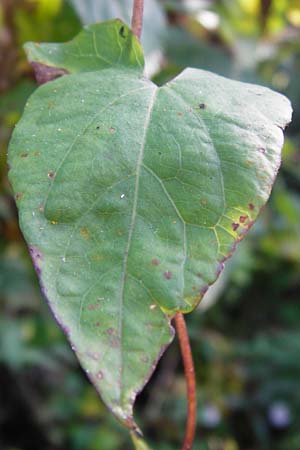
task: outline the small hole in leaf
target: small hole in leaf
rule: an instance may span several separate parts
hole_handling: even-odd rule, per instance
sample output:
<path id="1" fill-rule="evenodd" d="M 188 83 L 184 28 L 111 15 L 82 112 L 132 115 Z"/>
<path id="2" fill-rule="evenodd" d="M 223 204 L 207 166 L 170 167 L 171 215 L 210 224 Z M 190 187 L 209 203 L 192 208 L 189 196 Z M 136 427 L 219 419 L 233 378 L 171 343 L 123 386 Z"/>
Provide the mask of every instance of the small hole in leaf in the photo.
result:
<path id="1" fill-rule="evenodd" d="M 126 38 L 125 29 L 125 28 L 126 27 L 122 26 L 119 31 L 119 33 L 122 38 Z"/>
<path id="2" fill-rule="evenodd" d="M 199 105 L 199 109 L 205 109 L 206 107 L 207 106 L 203 103 L 200 103 Z"/>

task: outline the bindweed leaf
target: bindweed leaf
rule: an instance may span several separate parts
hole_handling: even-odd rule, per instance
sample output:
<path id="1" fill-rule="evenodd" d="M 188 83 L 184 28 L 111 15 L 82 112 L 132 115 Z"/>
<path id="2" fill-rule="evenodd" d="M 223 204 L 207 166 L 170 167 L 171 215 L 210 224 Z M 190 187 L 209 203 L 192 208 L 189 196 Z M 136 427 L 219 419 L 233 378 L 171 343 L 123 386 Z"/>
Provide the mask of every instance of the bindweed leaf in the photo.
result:
<path id="1" fill-rule="evenodd" d="M 55 316 L 67 335 L 76 354 L 105 403 L 126 426 L 134 428 L 132 409 L 135 398 L 155 368 L 155 364 L 174 335 L 169 321 L 176 311 L 187 312 L 193 310 L 222 270 L 224 261 L 232 254 L 237 243 L 243 238 L 267 200 L 279 166 L 283 135 L 282 130 L 291 119 L 291 106 L 286 98 L 265 88 L 229 80 L 202 70 L 187 69 L 172 81 L 160 88 L 142 77 L 141 70 L 131 70 L 132 52 L 119 53 L 121 64 L 96 68 L 89 60 L 86 72 L 84 57 L 73 63 L 64 62 L 64 49 L 58 62 L 56 56 L 45 61 L 40 54 L 33 57 L 50 65 L 62 67 L 74 73 L 43 85 L 29 99 L 23 117 L 15 129 L 9 151 L 10 177 L 19 210 L 20 224 L 31 253 L 44 293 Z M 108 25 L 100 24 L 93 26 L 95 35 L 101 34 Z"/>

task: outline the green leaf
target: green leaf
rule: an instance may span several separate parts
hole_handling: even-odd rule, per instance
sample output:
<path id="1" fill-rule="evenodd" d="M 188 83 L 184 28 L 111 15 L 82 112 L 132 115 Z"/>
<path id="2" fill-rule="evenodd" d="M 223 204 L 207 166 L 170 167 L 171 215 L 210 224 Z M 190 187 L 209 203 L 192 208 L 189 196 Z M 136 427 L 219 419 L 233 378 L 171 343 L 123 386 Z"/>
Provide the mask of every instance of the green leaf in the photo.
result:
<path id="1" fill-rule="evenodd" d="M 84 24 L 88 24 L 100 21 L 110 20 L 113 18 L 118 17 L 126 23 L 131 24 L 132 8 L 132 0 L 85 0 L 84 2 L 81 0 L 69 0 L 76 10 Z M 160 50 L 162 46 L 162 38 L 165 32 L 167 25 L 165 15 L 162 7 L 157 0 L 147 0 L 144 6 L 143 23 L 142 42 L 146 55 L 148 56 Z"/>
<path id="2" fill-rule="evenodd" d="M 144 64 L 143 51 L 138 40 L 124 23 L 118 19 L 111 21 L 87 26 L 73 39 L 69 42 L 60 44 L 61 43 L 40 44 L 29 42 L 24 47 L 29 61 L 65 70 L 70 73 L 74 73 L 96 71 L 108 68 L 122 68 L 133 69 L 143 73 Z"/>
<path id="3" fill-rule="evenodd" d="M 280 162 L 280 153 L 283 141 L 282 129 L 291 119 L 291 106 L 286 98 L 265 88 L 229 80 L 202 70 L 188 69 L 160 89 L 137 71 L 130 70 L 125 60 L 124 68 L 87 72 L 79 67 L 76 73 L 43 85 L 30 98 L 22 118 L 14 132 L 9 151 L 10 175 L 19 210 L 20 224 L 31 253 L 44 292 L 55 315 L 68 337 L 83 367 L 104 401 L 118 419 L 131 428 L 135 427 L 132 417 L 132 409 L 135 398 L 155 368 L 155 364 L 174 335 L 169 321 L 176 311 L 189 312 L 195 307 L 222 270 L 224 261 L 232 254 L 238 241 L 243 238 L 267 200 Z"/>

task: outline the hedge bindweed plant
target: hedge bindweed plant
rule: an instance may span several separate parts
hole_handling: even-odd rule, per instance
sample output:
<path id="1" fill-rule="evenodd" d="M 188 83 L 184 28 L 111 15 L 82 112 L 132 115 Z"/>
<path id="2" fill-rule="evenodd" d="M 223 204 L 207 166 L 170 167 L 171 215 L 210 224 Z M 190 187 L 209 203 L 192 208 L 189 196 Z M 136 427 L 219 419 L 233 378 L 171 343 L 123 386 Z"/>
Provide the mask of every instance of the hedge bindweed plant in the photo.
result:
<path id="1" fill-rule="evenodd" d="M 160 358 L 175 336 L 170 320 L 175 319 L 186 372 L 188 396 L 188 418 L 183 450 L 191 449 L 195 431 L 195 415 L 196 407 L 194 370 L 183 315 L 193 310 L 223 269 L 224 261 L 232 255 L 238 242 L 246 235 L 268 198 L 280 164 L 284 128 L 291 118 L 291 105 L 285 97 L 266 88 L 227 79 L 203 70 L 189 68 L 160 88 L 143 76 L 144 58 L 139 39 L 142 27 L 142 1 L 134 1 L 132 32 L 120 19 L 87 26 L 72 41 L 62 44 L 27 44 L 25 48 L 40 86 L 28 101 L 23 116 L 14 131 L 9 150 L 10 177 L 19 211 L 20 225 L 29 248 L 42 290 L 56 319 L 64 331 L 82 366 L 104 402 L 118 420 L 131 430 L 136 448 L 148 448 L 138 435 L 138 428 L 133 419 L 133 407 L 136 396 L 147 382 Z"/>

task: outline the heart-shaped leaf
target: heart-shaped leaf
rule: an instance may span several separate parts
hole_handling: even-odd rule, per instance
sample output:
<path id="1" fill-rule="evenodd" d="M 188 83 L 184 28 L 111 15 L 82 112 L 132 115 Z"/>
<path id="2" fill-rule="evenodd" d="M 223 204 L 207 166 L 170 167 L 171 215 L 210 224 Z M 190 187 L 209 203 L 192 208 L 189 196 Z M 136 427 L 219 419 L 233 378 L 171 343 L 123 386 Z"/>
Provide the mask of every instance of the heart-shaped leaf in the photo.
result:
<path id="1" fill-rule="evenodd" d="M 223 261 L 231 255 L 238 241 L 244 236 L 268 198 L 279 165 L 283 136 L 282 129 L 291 119 L 291 106 L 286 98 L 265 88 L 229 80 L 202 70 L 188 69 L 172 81 L 160 88 L 142 77 L 141 72 L 128 68 L 128 61 L 121 67 L 85 72 L 83 59 L 77 73 L 62 77 L 39 88 L 29 100 L 22 119 L 15 129 L 9 151 L 10 175 L 19 210 L 21 227 L 30 250 L 43 290 L 56 317 L 66 333 L 81 363 L 106 404 L 126 426 L 133 427 L 132 408 L 135 398 L 154 369 L 156 362 L 172 338 L 173 332 L 168 319 L 177 311 L 187 312 L 195 308 L 210 284 L 215 281 L 223 267 Z M 97 34 L 99 29 L 106 25 L 94 25 Z"/>

